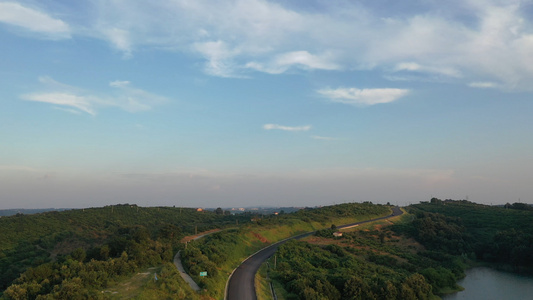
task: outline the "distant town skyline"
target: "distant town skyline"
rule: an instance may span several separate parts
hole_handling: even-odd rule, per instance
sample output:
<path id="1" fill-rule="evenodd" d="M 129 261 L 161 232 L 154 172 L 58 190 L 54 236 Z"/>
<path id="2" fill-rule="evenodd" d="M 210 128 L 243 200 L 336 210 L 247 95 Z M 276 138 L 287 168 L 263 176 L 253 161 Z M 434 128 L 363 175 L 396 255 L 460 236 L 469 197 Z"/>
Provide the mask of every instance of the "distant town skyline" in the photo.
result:
<path id="1" fill-rule="evenodd" d="M 229 207 L 262 206 L 310 206 L 366 201 L 404 205 L 432 199 L 465 199 L 484 204 L 533 203 L 533 140 L 531 136 L 533 103 L 533 1 L 474 0 L 441 2 L 420 0 L 304 1 L 229 0 L 225 1 L 68 1 L 0 1 L 0 208 L 79 208 L 128 203 L 146 206 Z"/>

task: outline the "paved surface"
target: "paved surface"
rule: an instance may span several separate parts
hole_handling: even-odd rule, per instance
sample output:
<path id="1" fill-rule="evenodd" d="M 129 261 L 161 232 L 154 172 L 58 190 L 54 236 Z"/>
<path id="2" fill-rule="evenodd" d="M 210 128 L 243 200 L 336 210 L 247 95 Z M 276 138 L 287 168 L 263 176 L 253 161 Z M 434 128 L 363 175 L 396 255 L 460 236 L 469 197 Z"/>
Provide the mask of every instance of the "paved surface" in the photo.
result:
<path id="1" fill-rule="evenodd" d="M 228 281 L 226 290 L 225 299 L 230 300 L 257 300 L 254 281 L 255 275 L 262 263 L 275 253 L 278 247 L 284 243 L 292 239 L 299 239 L 314 234 L 314 232 L 307 233 L 292 237 L 267 247 L 259 251 L 248 258 L 237 268 L 233 272 Z M 389 218 L 403 214 L 403 213 L 399 207 L 393 207 L 393 212 L 391 215 L 370 220 L 343 225 L 336 227 L 340 229 L 352 226 Z"/>
<path id="2" fill-rule="evenodd" d="M 200 291 L 201 290 L 199 286 L 197 284 L 185 271 L 180 258 L 180 251 L 178 251 L 174 258 L 174 263 L 177 268 L 179 271 L 182 278 L 190 285 L 192 289 L 196 291 Z"/>

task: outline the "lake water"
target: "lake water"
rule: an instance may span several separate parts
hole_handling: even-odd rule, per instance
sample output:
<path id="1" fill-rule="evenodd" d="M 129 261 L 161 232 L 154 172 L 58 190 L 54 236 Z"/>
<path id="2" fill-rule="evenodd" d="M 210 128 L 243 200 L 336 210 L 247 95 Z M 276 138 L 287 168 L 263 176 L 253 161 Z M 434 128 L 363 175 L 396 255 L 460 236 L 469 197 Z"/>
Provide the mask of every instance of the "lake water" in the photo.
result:
<path id="1" fill-rule="evenodd" d="M 466 289 L 465 290 L 454 294 L 443 297 L 443 300 L 457 300 L 461 299 L 468 300 L 500 300 L 504 299 L 515 300 L 529 300 L 533 299 L 533 278 L 520 276 L 515 274 L 503 272 L 488 268 L 482 267 L 478 267 L 466 271 L 466 277 L 457 283 Z"/>

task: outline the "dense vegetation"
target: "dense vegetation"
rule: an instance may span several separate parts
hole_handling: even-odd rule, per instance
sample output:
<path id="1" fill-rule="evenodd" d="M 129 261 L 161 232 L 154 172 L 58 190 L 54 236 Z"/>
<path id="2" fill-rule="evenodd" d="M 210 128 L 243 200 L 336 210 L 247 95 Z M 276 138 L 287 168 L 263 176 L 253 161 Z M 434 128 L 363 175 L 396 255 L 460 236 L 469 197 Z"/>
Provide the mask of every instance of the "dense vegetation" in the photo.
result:
<path id="1" fill-rule="evenodd" d="M 404 216 L 402 221 L 392 225 L 368 226 L 344 233 L 342 237 L 333 238 L 334 227 L 317 231 L 314 237 L 301 241 L 292 241 L 280 247 L 276 256 L 277 266 L 272 272 L 272 277 L 282 286 L 285 299 L 428 299 L 460 289 L 456 284 L 457 280 L 463 277 L 465 268 L 474 263 L 481 261 L 512 267 L 513 271 L 528 272 L 533 271 L 533 214 L 529 205 L 509 204 L 502 207 L 487 206 L 464 201 L 441 200 L 434 198 L 429 202 L 421 203 L 407 208 L 411 214 Z"/>
<path id="2" fill-rule="evenodd" d="M 376 254 L 351 247 L 341 247 L 335 244 L 331 244 L 322 247 L 304 242 L 290 241 L 279 248 L 277 255 L 277 266 L 275 272 L 275 279 L 283 283 L 290 293 L 286 299 L 427 299 L 432 296 L 432 288 L 428 281 L 421 275 L 407 270 L 418 266 L 409 262 L 400 263 L 401 257 L 385 254 Z M 450 276 L 453 283 L 454 277 Z M 437 262 L 432 263 L 437 266 Z"/>
<path id="3" fill-rule="evenodd" d="M 295 234 L 327 227 L 333 222 L 363 220 L 391 213 L 388 207 L 363 203 L 301 210 L 295 213 L 265 216 L 246 214 L 232 216 L 219 212 L 197 212 L 193 209 L 161 207 L 143 208 L 127 204 L 88 209 L 15 216 L 0 218 L 0 224 L 4 230 L 0 233 L 0 282 L 4 299 L 47 299 L 64 298 L 95 299 L 112 297 L 107 288 L 152 266 L 161 268 L 158 281 L 150 282 L 138 297 L 147 298 L 169 294 L 182 299 L 198 298 L 169 265 L 175 252 L 181 249 L 188 270 L 202 287 L 207 291 L 202 293 L 221 299 L 228 273 L 245 257 L 268 244 Z M 184 245 L 178 242 L 183 236 L 217 227 L 222 228 L 227 226 L 234 227 Z M 205 277 L 198 276 L 201 271 L 207 271 L 209 275 Z"/>
<path id="4" fill-rule="evenodd" d="M 198 212 L 193 209 L 161 207 L 143 208 L 128 204 L 97 208 L 5 217 L 0 218 L 0 285 L 3 299 L 91 299 L 114 298 L 108 288 L 157 265 L 158 280 L 146 280 L 138 299 L 176 298 L 181 299 L 198 299 L 204 297 L 222 298 L 228 274 L 246 257 L 264 246 L 296 234 L 318 230 L 316 235 L 303 241 L 291 241 L 280 247 L 276 257 L 276 267 L 270 275 L 284 286 L 285 299 L 428 299 L 459 289 L 455 282 L 463 276 L 468 263 L 482 261 L 509 266 L 515 271 L 526 272 L 533 270 L 533 212 L 528 205 L 510 204 L 500 207 L 481 205 L 466 201 L 433 200 L 408 207 L 409 214 L 390 226 L 385 220 L 377 225 L 366 225 L 345 233 L 342 237 L 332 238 L 337 225 L 366 220 L 390 214 L 390 206 L 367 203 L 352 203 L 316 208 L 306 208 L 290 214 L 262 215 L 244 214 L 232 216 L 219 212 Z M 182 250 L 182 258 L 188 271 L 204 290 L 199 294 L 193 292 L 182 280 L 171 262 L 177 250 Z M 213 228 L 226 228 L 221 231 L 184 245 L 179 242 L 182 237 Z M 201 272 L 207 272 L 208 276 L 199 276 Z"/>
<path id="5" fill-rule="evenodd" d="M 370 203 L 347 203 L 338 205 L 318 208 L 306 208 L 290 214 L 271 215 L 261 218 L 256 217 L 253 224 L 242 226 L 237 229 L 225 231 L 210 235 L 200 240 L 189 243 L 183 253 L 183 260 L 190 274 L 200 286 L 210 291 L 215 298 L 222 298 L 224 287 L 230 272 L 246 257 L 269 244 L 297 234 L 330 227 L 332 223 L 342 224 L 366 220 L 390 214 L 390 207 L 381 205 L 374 205 Z M 198 272 L 208 272 L 208 277 L 200 277 Z"/>
<path id="6" fill-rule="evenodd" d="M 127 204 L 97 208 L 44 213 L 33 215 L 18 215 L 0 218 L 0 291 L 4 291 L 4 298 L 23 299 L 33 299 L 38 295 L 59 295 L 64 287 L 70 288 L 87 297 L 95 297 L 94 291 L 104 287 L 117 278 L 133 273 L 144 267 L 172 261 L 173 254 L 178 248 L 178 241 L 183 235 L 235 223 L 235 219 L 244 217 L 219 215 L 211 212 L 198 212 L 194 209 L 162 207 L 143 208 Z"/>
<path id="7" fill-rule="evenodd" d="M 455 254 L 463 254 L 482 261 L 509 266 L 513 271 L 531 273 L 533 272 L 533 226 L 533 213 L 531 206 L 520 203 L 508 204 L 503 207 L 499 207 L 477 204 L 464 200 L 460 201 L 442 200 L 434 198 L 429 202 L 412 205 L 411 211 L 415 214 L 416 219 L 408 231 L 428 247 Z M 447 220 L 446 224 L 442 220 Z"/>
<path id="8" fill-rule="evenodd" d="M 287 299 L 431 299 L 436 295 L 459 289 L 455 282 L 464 275 L 463 271 L 465 266 L 461 257 L 426 250 L 404 237 L 397 236 L 390 226 L 376 226 L 368 225 L 364 228 L 342 233 L 342 237 L 333 238 L 331 229 L 318 231 L 315 236 L 304 241 L 291 242 L 280 247 L 276 256 L 277 266 L 273 272 L 273 277 L 285 287 Z M 410 216 L 407 216 L 403 222 L 407 224 Z"/>

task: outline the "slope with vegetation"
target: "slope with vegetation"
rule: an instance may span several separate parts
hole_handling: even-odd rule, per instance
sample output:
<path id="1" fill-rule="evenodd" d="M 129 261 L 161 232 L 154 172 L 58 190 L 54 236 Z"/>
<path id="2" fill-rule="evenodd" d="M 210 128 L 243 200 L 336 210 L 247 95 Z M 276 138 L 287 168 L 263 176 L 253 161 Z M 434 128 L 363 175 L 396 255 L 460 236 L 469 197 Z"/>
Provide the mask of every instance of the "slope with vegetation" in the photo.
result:
<path id="1" fill-rule="evenodd" d="M 276 266 L 270 270 L 270 275 L 274 280 L 282 299 L 431 299 L 461 289 L 455 282 L 463 276 L 466 268 L 480 262 L 489 262 L 493 266 L 505 266 L 509 269 L 520 272 L 531 272 L 533 268 L 531 254 L 533 250 L 533 213 L 527 205 L 509 205 L 505 207 L 495 207 L 463 201 L 443 201 L 436 199 L 408 207 L 409 215 L 402 216 L 402 221 L 391 224 L 377 224 L 361 226 L 344 233 L 342 237 L 333 237 L 333 229 L 320 230 L 314 236 L 301 241 L 292 241 L 280 247 L 276 255 Z"/>
<path id="2" fill-rule="evenodd" d="M 147 267 L 170 263 L 175 252 L 180 247 L 179 241 L 183 235 L 235 223 L 235 219 L 244 217 L 218 215 L 211 212 L 198 212 L 194 209 L 162 207 L 141 208 L 134 205 L 125 204 L 98 208 L 6 217 L 0 219 L 1 230 L 0 235 L 0 289 L 5 299 L 66 298 L 99 298 L 103 289 L 120 279 L 129 276 Z M 166 279 L 166 275 L 162 274 L 162 279 Z"/>
<path id="3" fill-rule="evenodd" d="M 229 274 L 247 257 L 258 250 L 283 239 L 299 234 L 329 227 L 333 224 L 343 224 L 366 220 L 391 214 L 390 207 L 382 205 L 374 205 L 370 203 L 347 203 L 339 205 L 305 209 L 289 214 L 271 215 L 261 219 L 256 219 L 253 224 L 245 225 L 233 230 L 228 230 L 214 234 L 188 244 L 183 256 L 184 262 L 191 275 L 200 286 L 208 290 L 210 296 L 221 300 L 224 296 L 224 288 Z M 200 272 L 207 272 L 207 277 L 198 276 Z"/>
<path id="4" fill-rule="evenodd" d="M 276 255 L 276 266 L 272 271 L 272 278 L 282 286 L 281 294 L 287 299 L 429 299 L 438 298 L 434 295 L 460 289 L 454 282 L 463 276 L 464 265 L 461 259 L 450 255 L 442 255 L 436 256 L 412 240 L 398 235 L 388 223 L 380 222 L 351 229 L 343 233 L 342 237 L 333 237 L 330 230 L 319 231 L 313 236 L 301 241 L 294 241 L 281 246 Z M 409 223 L 410 215 L 402 217 L 401 223 Z"/>
<path id="5" fill-rule="evenodd" d="M 161 207 L 143 208 L 132 205 L 119 205 L 88 209 L 15 216 L 0 218 L 0 279 L 2 299 L 120 299 L 124 298 L 151 299 L 169 298 L 184 299 L 223 299 L 225 282 L 230 273 L 247 256 L 272 243 L 300 233 L 317 231 L 316 235 L 301 241 L 292 241 L 280 246 L 269 273 L 284 299 L 436 299 L 440 295 L 460 289 L 456 283 L 470 263 L 481 261 L 499 265 L 520 272 L 531 272 L 533 268 L 533 213 L 528 206 L 511 204 L 504 207 L 495 207 L 460 201 L 434 199 L 407 208 L 410 214 L 395 219 L 394 224 L 383 221 L 349 229 L 340 237 L 333 238 L 334 226 L 390 215 L 391 206 L 366 203 L 354 203 L 300 210 L 295 213 L 264 216 L 249 214 L 232 216 L 210 212 L 198 212 L 193 209 Z M 203 289 L 199 294 L 191 290 L 171 263 L 173 254 L 180 249 L 186 268 Z M 226 229 L 186 244 L 179 243 L 183 236 L 215 228 Z M 140 286 L 133 293 L 129 287 L 134 283 Z M 207 272 L 207 276 L 200 276 L 200 272 Z"/>
<path id="6" fill-rule="evenodd" d="M 434 197 L 430 202 L 422 203 L 412 206 L 411 212 L 417 216 L 409 232 L 431 249 L 443 250 L 456 254 L 467 255 L 480 261 L 496 264 L 501 267 L 517 272 L 528 273 L 533 273 L 533 227 L 533 211 L 530 206 L 518 203 L 501 207 L 491 206 L 473 203 L 465 200 L 458 201 L 448 200 L 443 201 Z M 440 231 L 444 231 L 448 234 L 444 236 Z"/>
<path id="7" fill-rule="evenodd" d="M 0 281 L 3 299 L 55 299 L 59 298 L 94 299 L 119 299 L 126 296 L 116 294 L 131 283 L 137 282 L 143 287 L 127 298 L 150 299 L 169 297 L 181 299 L 221 299 L 229 272 L 251 253 L 271 243 L 298 233 L 324 228 L 335 222 L 339 224 L 368 219 L 389 214 L 391 209 L 385 206 L 362 203 L 301 210 L 295 213 L 265 216 L 246 214 L 232 216 L 210 212 L 198 212 L 193 209 L 161 207 L 144 208 L 128 204 L 60 212 L 51 212 L 33 215 L 18 215 L 0 219 L 0 224 L 4 230 L 0 234 Z M 188 270 L 204 289 L 200 294 L 193 292 L 170 263 L 175 252 L 181 249 Z M 184 235 L 215 228 L 224 228 L 228 229 L 185 244 L 178 243 Z M 159 270 L 152 280 L 149 276 L 154 266 Z M 199 272 L 208 272 L 208 277 L 200 277 Z"/>

